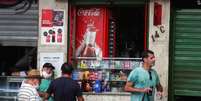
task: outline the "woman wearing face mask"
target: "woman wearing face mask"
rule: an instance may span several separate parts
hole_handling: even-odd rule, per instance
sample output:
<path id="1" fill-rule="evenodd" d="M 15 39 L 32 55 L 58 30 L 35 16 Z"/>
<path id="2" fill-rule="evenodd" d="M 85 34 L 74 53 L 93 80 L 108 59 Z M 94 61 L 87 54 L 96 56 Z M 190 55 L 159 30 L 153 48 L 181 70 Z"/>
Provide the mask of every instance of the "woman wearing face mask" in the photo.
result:
<path id="1" fill-rule="evenodd" d="M 45 63 L 43 66 L 41 73 L 41 75 L 43 78 L 41 81 L 38 91 L 39 91 L 39 95 L 42 97 L 44 97 L 44 95 L 49 86 L 51 82 L 54 77 L 53 75 L 54 73 L 53 69 L 54 70 L 55 69 L 53 65 L 50 63 Z M 53 100 L 51 97 L 47 100 L 49 101 L 53 101 Z"/>

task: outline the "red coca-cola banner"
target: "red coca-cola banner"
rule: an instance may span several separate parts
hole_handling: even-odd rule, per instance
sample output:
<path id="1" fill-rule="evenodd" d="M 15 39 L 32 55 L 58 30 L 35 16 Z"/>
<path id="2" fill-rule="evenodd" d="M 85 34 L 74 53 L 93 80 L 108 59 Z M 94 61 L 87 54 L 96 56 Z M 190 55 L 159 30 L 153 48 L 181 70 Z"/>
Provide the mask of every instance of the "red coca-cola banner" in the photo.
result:
<path id="1" fill-rule="evenodd" d="M 76 50 L 75 55 L 77 57 L 107 57 L 108 55 L 108 30 L 107 32 L 108 24 L 108 19 L 107 8 L 103 7 L 79 7 L 81 8 L 77 8 L 76 15 L 76 31 L 75 52 Z"/>

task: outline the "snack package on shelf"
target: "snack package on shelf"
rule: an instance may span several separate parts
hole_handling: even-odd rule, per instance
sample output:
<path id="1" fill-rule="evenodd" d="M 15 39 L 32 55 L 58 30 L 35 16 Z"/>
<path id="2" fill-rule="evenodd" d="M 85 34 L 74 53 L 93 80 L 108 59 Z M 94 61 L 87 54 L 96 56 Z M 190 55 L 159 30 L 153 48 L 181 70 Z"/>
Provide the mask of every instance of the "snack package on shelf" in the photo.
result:
<path id="1" fill-rule="evenodd" d="M 130 62 L 131 61 L 124 61 L 123 64 L 123 69 L 131 69 Z"/>
<path id="2" fill-rule="evenodd" d="M 96 71 L 90 71 L 89 76 L 89 80 L 97 80 L 98 78 L 98 72 Z"/>
<path id="3" fill-rule="evenodd" d="M 91 92 L 92 90 L 92 83 L 90 81 L 86 80 L 82 80 L 82 85 L 81 83 L 82 87 L 81 87 L 84 92 Z"/>
<path id="4" fill-rule="evenodd" d="M 120 76 L 120 80 L 125 81 L 127 80 L 127 76 L 126 73 L 125 73 L 122 71 L 119 72 Z"/>
<path id="5" fill-rule="evenodd" d="M 80 69 L 87 69 L 88 67 L 87 63 L 86 62 L 88 61 L 84 60 L 81 60 L 80 63 Z"/>
<path id="6" fill-rule="evenodd" d="M 101 91 L 101 87 L 102 89 L 101 85 L 101 81 L 100 80 L 96 80 L 93 86 L 93 91 L 95 91 L 95 93 L 100 93 Z"/>
<path id="7" fill-rule="evenodd" d="M 100 69 L 109 69 L 109 61 L 107 60 L 105 60 L 101 62 L 101 64 L 102 68 Z"/>
<path id="8" fill-rule="evenodd" d="M 79 80 L 79 71 L 75 70 L 76 71 L 73 71 L 72 75 L 72 79 L 75 80 Z"/>
<path id="9" fill-rule="evenodd" d="M 103 75 L 103 72 L 102 71 L 98 71 L 98 78 L 96 79 L 101 80 L 103 80 L 102 76 L 103 77 L 102 73 Z"/>
<path id="10" fill-rule="evenodd" d="M 140 61 L 132 61 L 131 64 L 132 69 L 137 68 L 135 67 L 140 67 L 141 63 Z"/>
<path id="11" fill-rule="evenodd" d="M 109 69 L 115 69 L 115 61 L 114 60 L 110 60 L 109 63 Z"/>
<path id="12" fill-rule="evenodd" d="M 110 83 L 108 81 L 104 81 L 103 83 L 102 81 L 102 92 L 110 92 L 111 91 L 110 87 Z"/>
<path id="13" fill-rule="evenodd" d="M 78 74 L 79 74 L 79 78 L 77 79 L 82 80 L 84 79 L 84 72 L 83 71 L 79 71 Z"/>
<path id="14" fill-rule="evenodd" d="M 98 60 L 94 60 L 93 62 L 93 66 L 97 69 L 101 69 L 101 62 Z"/>
<path id="15" fill-rule="evenodd" d="M 102 80 L 109 81 L 110 76 L 110 72 L 105 70 L 103 70 L 102 73 Z"/>
<path id="16" fill-rule="evenodd" d="M 115 69 L 121 69 L 122 68 L 121 65 L 121 61 L 115 61 Z"/>

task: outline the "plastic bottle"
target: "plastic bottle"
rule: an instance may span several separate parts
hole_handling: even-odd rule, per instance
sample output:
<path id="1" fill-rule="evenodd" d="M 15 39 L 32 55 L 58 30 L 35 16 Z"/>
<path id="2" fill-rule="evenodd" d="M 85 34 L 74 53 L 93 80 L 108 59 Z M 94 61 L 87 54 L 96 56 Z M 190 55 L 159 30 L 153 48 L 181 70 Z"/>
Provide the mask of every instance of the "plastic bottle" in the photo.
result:
<path id="1" fill-rule="evenodd" d="M 60 43 L 62 42 L 62 29 L 58 29 L 57 34 L 58 32 L 57 37 L 57 42 Z"/>
<path id="2" fill-rule="evenodd" d="M 100 93 L 101 91 L 101 81 L 100 80 L 96 80 L 94 86 L 93 84 L 93 89 L 95 92 L 96 93 Z"/>

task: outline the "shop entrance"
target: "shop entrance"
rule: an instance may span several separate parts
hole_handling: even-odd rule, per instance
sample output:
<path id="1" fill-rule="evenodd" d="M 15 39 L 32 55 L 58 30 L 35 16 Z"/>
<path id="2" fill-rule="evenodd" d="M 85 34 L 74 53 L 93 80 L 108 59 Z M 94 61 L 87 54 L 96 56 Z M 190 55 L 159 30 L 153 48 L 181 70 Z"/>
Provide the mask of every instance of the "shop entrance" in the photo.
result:
<path id="1" fill-rule="evenodd" d="M 146 40 L 145 39 L 146 26 L 145 22 L 146 16 L 144 15 L 148 12 L 145 12 L 145 4 L 137 5 L 118 5 L 114 3 L 110 3 L 110 5 L 100 5 L 98 6 L 94 4 L 90 6 L 82 5 L 70 6 L 70 29 L 69 40 L 70 38 L 69 47 L 69 61 L 73 56 L 72 62 L 76 63 L 78 73 L 75 73 L 74 79 L 77 79 L 75 75 L 92 75 L 92 77 L 96 75 L 101 78 L 90 78 L 86 76 L 83 79 L 82 86 L 83 91 L 91 92 L 88 88 L 93 87 L 93 81 L 96 80 L 105 81 L 103 85 L 107 85 L 107 89 L 103 90 L 109 92 L 117 92 L 122 92 L 128 75 L 133 68 L 140 66 L 141 60 L 137 58 L 142 56 L 139 55 L 144 49 Z M 93 58 L 95 57 L 101 57 L 101 61 L 97 60 L 100 58 Z M 100 53 L 97 56 L 96 53 Z M 82 70 L 83 67 L 86 70 Z M 88 87 L 85 86 L 88 85 Z"/>
<path id="2" fill-rule="evenodd" d="M 129 57 L 136 58 L 140 57 L 140 53 L 144 50 L 144 33 L 145 29 L 144 26 L 145 24 L 144 19 L 145 17 L 144 6 L 140 6 L 142 7 L 115 7 L 111 8 L 111 12 L 110 21 L 111 24 L 111 19 L 115 24 L 115 27 L 117 28 L 114 28 L 115 32 L 115 51 L 115 57 Z M 109 33 L 110 35 L 111 30 L 110 28 Z M 110 26 L 111 27 L 113 25 L 110 25 Z"/>

